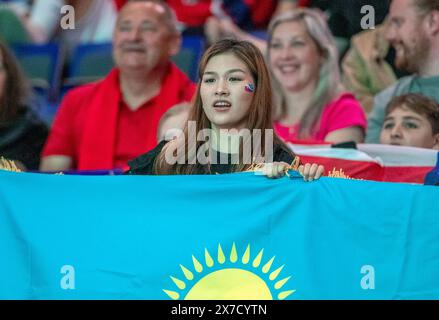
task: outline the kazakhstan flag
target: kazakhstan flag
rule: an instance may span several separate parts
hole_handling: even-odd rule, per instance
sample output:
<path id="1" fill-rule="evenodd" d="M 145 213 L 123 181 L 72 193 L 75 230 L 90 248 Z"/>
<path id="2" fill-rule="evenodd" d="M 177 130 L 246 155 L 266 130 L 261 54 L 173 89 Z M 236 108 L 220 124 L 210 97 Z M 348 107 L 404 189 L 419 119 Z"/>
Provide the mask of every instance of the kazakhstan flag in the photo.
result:
<path id="1" fill-rule="evenodd" d="M 272 180 L 251 173 L 205 176 L 68 176 L 5 172 L 0 173 L 0 299 L 300 299 L 439 299 L 439 188 L 433 187 L 326 178 L 310 183 L 297 179 L 284 178 Z"/>

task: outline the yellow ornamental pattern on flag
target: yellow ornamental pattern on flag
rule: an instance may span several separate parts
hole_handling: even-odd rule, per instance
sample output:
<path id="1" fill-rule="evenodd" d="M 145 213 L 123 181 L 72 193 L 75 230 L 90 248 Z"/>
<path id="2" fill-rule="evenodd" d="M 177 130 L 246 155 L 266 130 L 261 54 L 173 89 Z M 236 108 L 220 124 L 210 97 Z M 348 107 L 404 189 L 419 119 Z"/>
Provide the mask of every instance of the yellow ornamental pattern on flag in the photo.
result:
<path id="1" fill-rule="evenodd" d="M 15 172 L 22 172 L 22 170 L 20 170 L 14 161 L 3 158 L 5 157 L 0 157 L 0 170 L 3 170 Z"/>

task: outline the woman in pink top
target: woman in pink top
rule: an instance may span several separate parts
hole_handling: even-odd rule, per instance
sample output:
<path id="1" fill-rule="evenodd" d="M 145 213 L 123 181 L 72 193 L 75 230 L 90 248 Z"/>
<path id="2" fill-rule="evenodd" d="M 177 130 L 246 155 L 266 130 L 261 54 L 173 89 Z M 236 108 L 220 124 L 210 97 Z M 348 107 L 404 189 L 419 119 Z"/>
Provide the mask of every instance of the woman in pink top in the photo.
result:
<path id="1" fill-rule="evenodd" d="M 276 133 L 286 141 L 325 141 L 335 143 L 351 141 L 360 142 L 364 140 L 366 125 L 366 118 L 362 107 L 352 94 L 344 92 L 340 80 L 338 61 L 338 55 L 336 45 L 322 14 L 310 9 L 294 9 L 274 18 L 270 23 L 267 52 L 269 66 L 271 70 L 275 96 L 279 107 L 276 113 L 274 126 Z"/>

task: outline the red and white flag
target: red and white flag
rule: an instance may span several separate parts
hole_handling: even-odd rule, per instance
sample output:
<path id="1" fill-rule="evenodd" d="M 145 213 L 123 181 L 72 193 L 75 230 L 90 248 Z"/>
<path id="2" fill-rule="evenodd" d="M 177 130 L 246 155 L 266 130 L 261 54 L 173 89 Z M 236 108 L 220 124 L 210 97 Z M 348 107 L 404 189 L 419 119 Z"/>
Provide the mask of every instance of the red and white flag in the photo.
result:
<path id="1" fill-rule="evenodd" d="M 302 163 L 308 162 L 321 164 L 325 166 L 325 176 L 332 172 L 341 172 L 350 178 L 390 182 L 424 183 L 426 175 L 436 167 L 438 160 L 438 150 L 433 150 L 420 148 L 375 144 L 357 144 L 357 149 L 347 148 L 335 148 L 328 144 L 295 144 L 289 143 L 290 148 L 300 157 Z"/>

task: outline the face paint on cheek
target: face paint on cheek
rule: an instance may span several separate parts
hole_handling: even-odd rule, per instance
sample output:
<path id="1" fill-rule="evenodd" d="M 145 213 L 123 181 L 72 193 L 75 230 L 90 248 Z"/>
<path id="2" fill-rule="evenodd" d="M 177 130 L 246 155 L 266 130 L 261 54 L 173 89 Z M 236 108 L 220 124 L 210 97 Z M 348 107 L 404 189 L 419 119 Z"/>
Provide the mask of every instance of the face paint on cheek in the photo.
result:
<path id="1" fill-rule="evenodd" d="M 246 85 L 245 86 L 245 91 L 251 93 L 253 93 L 255 90 L 254 84 L 250 83 Z"/>

